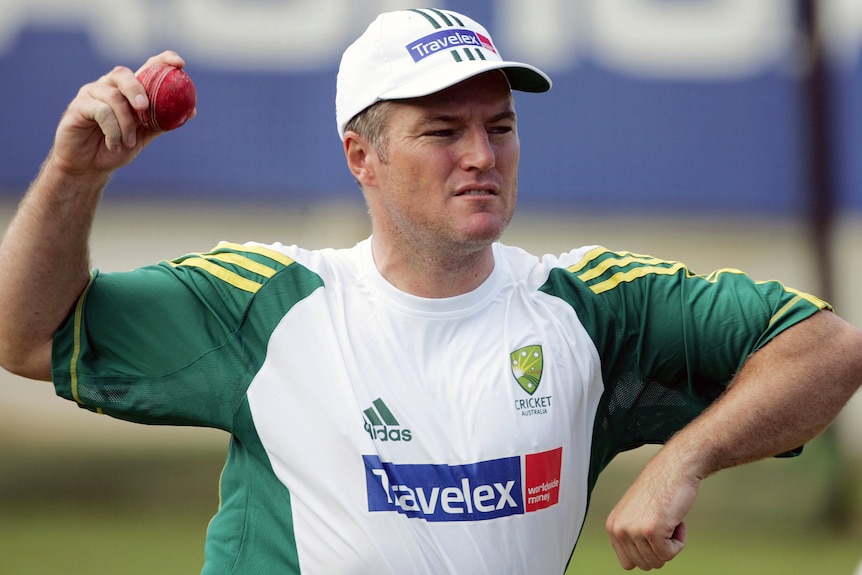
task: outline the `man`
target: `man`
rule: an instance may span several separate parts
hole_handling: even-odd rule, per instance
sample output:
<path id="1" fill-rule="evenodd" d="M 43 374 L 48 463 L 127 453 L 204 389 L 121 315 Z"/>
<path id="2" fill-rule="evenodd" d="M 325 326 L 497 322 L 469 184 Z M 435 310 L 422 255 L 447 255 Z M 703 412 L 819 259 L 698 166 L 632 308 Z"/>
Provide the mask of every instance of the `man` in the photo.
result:
<path id="1" fill-rule="evenodd" d="M 658 568 L 678 554 L 686 542 L 684 519 L 704 478 L 723 468 L 794 450 L 825 428 L 860 385 L 862 333 L 836 317 L 825 302 L 773 282 L 757 283 L 733 269 L 696 277 L 681 264 L 592 246 L 541 259 L 497 242 L 515 208 L 519 143 L 511 89 L 540 92 L 551 88 L 548 76 L 530 65 L 503 61 L 487 29 L 452 11 L 422 9 L 383 14 L 343 55 L 335 111 L 348 167 L 366 198 L 374 235 L 351 249 L 308 251 L 295 246 L 221 244 L 213 250 L 125 273 L 91 275 L 87 254 L 88 234 L 101 193 L 113 171 L 132 160 L 155 136 L 135 123 L 135 113 L 148 105 L 133 71 L 121 67 L 81 89 L 59 124 L 55 144 L 0 245 L 6 270 L 0 282 L 0 360 L 8 370 L 35 379 L 53 379 L 58 393 L 85 408 L 134 421 L 219 427 L 232 435 L 221 484 L 222 504 L 208 531 L 204 573 L 563 573 L 574 548 L 597 475 L 616 453 L 647 443 L 665 442 L 607 519 L 608 532 L 623 568 Z M 168 51 L 147 61 L 183 66 L 182 58 Z"/>

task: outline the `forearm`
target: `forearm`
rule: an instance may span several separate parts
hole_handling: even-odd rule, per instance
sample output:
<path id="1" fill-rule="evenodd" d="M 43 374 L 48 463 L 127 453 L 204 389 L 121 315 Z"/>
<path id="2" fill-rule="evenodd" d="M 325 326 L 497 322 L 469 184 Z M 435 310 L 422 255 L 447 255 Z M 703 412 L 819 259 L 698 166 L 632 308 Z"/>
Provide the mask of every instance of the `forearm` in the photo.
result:
<path id="1" fill-rule="evenodd" d="M 675 435 L 650 461 L 608 517 L 606 527 L 623 568 L 659 568 L 678 554 L 685 544 L 685 528 L 683 520 L 693 505 L 703 479 L 716 471 L 778 454 L 800 446 L 821 432 L 837 415 L 862 382 L 862 333 L 829 312 L 823 311 L 785 331 L 750 358 L 727 391 L 702 415 Z"/>
<path id="2" fill-rule="evenodd" d="M 837 415 L 862 382 L 862 333 L 830 312 L 820 312 L 813 317 L 781 334 L 750 358 L 725 394 L 699 418 L 675 436 L 666 446 L 702 478 L 721 469 L 772 456 L 800 446 L 824 430 Z"/>
<path id="3" fill-rule="evenodd" d="M 14 373 L 36 379 L 50 379 L 50 356 L 53 333 L 63 320 L 88 282 L 89 272 L 88 238 L 97 204 L 109 175 L 71 176 L 53 166 L 50 155 L 21 203 L 0 244 L 0 259 L 5 265 L 0 280 L 0 364 Z"/>

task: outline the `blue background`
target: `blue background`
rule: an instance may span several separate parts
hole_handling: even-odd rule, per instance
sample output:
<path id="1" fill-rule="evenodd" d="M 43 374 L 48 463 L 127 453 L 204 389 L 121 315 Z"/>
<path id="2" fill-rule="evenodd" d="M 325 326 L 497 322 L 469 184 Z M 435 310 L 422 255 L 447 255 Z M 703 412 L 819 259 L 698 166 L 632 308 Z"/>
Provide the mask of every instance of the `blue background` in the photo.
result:
<path id="1" fill-rule="evenodd" d="M 605 210 L 614 212 L 739 213 L 798 214 L 807 210 L 805 93 L 800 79 L 777 65 L 734 79 L 661 78 L 629 74 L 604 67 L 587 52 L 563 69 L 552 72 L 556 87 L 547 95 L 518 94 L 516 98 L 522 143 L 521 206 L 543 209 Z M 156 140 L 136 162 L 119 172 L 110 186 L 114 196 L 281 202 L 359 199 L 359 194 L 345 167 L 334 124 L 335 59 L 306 70 L 226 69 L 200 64 L 187 56 L 187 69 L 197 84 L 199 117 L 182 129 Z M 0 57 L 0 148 L 2 155 L 0 194 L 19 196 L 34 176 L 49 147 L 60 115 L 80 85 L 95 79 L 119 63 L 136 69 L 147 55 L 133 62 L 119 61 L 100 50 L 83 27 L 44 25 L 36 18 L 19 29 Z M 862 69 L 833 66 L 835 173 L 839 209 L 862 211 L 862 113 L 859 98 Z M 484 22 L 494 35 L 496 10 L 492 1 L 459 2 L 458 9 Z"/>

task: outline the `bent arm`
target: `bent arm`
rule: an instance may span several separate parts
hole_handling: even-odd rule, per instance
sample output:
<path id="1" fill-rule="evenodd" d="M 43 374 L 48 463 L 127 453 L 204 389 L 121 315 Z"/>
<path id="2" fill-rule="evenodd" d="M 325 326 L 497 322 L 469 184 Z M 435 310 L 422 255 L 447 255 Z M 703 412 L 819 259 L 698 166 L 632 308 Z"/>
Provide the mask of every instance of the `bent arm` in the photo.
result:
<path id="1" fill-rule="evenodd" d="M 129 163 L 157 134 L 139 126 L 136 120 L 136 111 L 148 107 L 145 91 L 130 68 L 118 67 L 97 81 L 82 87 L 65 112 L 58 126 L 53 146 L 38 175 L 22 201 L 0 244 L 0 258 L 4 268 L 0 278 L 0 365 L 11 372 L 30 378 L 50 380 L 52 337 L 87 284 L 89 275 L 88 237 L 101 194 L 114 170 Z M 161 61 L 181 68 L 185 62 L 174 52 L 165 52 L 148 60 L 144 67 Z"/>
<path id="2" fill-rule="evenodd" d="M 65 177 L 50 165 L 50 157 L 23 200 L 0 245 L 0 258 L 5 268 L 0 280 L 0 363 L 11 372 L 30 378 L 50 380 L 52 336 L 54 332 L 66 316 L 87 283 L 89 271 L 88 237 L 96 207 L 107 178 L 75 181 Z"/>
<path id="3" fill-rule="evenodd" d="M 608 517 L 606 527 L 621 564 L 626 570 L 636 567 L 643 569 L 659 568 L 681 551 L 685 543 L 684 517 L 692 507 L 702 480 L 719 470 L 772 456 L 796 448 L 813 438 L 827 427 L 862 383 L 862 333 L 830 312 L 822 311 L 777 336 L 748 360 L 726 393 L 698 418 L 674 436 L 647 465 Z"/>

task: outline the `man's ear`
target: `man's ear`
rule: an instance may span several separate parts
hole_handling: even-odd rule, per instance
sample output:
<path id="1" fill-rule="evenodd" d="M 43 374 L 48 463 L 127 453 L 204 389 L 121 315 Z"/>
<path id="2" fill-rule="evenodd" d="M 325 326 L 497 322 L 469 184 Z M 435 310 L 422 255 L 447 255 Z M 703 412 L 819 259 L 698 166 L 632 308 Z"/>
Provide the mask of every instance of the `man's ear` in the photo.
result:
<path id="1" fill-rule="evenodd" d="M 374 186 L 376 175 L 376 168 L 379 163 L 379 158 L 377 152 L 368 140 L 356 132 L 352 131 L 347 131 L 344 135 L 344 151 L 348 167 L 351 173 L 362 188 L 370 185 Z"/>

